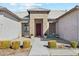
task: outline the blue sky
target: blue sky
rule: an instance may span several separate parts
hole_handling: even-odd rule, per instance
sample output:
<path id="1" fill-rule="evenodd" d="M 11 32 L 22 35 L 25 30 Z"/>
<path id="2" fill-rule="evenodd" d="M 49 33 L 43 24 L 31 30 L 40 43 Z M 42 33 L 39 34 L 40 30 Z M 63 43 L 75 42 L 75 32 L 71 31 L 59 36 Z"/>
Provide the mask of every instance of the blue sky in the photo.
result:
<path id="1" fill-rule="evenodd" d="M 14 12 L 17 12 L 27 10 L 29 8 L 33 7 L 37 7 L 49 9 L 60 10 L 67 10 L 72 8 L 76 5 L 79 5 L 78 3 L 0 3 L 0 6 L 5 7 Z"/>

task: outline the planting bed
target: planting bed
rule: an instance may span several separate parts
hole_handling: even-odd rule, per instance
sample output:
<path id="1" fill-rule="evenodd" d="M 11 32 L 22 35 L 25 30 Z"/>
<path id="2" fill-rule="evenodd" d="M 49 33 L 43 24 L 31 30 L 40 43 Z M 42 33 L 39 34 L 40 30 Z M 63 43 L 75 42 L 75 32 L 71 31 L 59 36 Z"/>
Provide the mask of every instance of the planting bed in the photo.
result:
<path id="1" fill-rule="evenodd" d="M 29 48 L 21 48 L 14 50 L 16 49 L 9 49 L 11 48 L 5 49 L 0 49 L 0 56 L 28 56 L 28 55 L 30 51 L 31 47 Z"/>

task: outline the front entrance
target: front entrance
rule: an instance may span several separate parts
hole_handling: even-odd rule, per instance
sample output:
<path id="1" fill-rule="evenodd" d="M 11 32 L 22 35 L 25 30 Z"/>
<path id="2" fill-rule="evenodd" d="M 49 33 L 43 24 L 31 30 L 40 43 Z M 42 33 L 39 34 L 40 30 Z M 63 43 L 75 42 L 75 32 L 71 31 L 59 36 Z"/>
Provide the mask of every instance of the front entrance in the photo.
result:
<path id="1" fill-rule="evenodd" d="M 36 36 L 42 36 L 41 31 L 42 31 L 41 28 L 42 27 L 41 23 L 36 23 Z"/>

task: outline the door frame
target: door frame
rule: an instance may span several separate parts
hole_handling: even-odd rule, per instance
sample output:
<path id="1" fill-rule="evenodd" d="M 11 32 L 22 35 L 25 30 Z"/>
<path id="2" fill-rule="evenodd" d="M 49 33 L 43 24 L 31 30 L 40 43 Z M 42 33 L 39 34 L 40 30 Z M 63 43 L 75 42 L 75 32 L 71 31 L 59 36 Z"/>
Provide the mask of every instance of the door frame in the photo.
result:
<path id="1" fill-rule="evenodd" d="M 34 18 L 35 26 L 35 36 L 37 36 L 36 33 L 36 24 L 39 23 L 41 24 L 41 38 L 43 35 L 43 19 L 41 18 L 36 18 L 35 20 Z"/>
<path id="2" fill-rule="evenodd" d="M 42 36 L 42 23 L 36 23 L 35 25 L 36 25 L 35 28 L 36 30 L 35 36 Z M 38 35 L 37 34 L 38 34 L 37 31 L 38 29 L 37 29 L 37 25 L 40 25 L 41 28 L 40 28 L 40 34 Z M 39 28 L 39 27 L 38 28 Z"/>

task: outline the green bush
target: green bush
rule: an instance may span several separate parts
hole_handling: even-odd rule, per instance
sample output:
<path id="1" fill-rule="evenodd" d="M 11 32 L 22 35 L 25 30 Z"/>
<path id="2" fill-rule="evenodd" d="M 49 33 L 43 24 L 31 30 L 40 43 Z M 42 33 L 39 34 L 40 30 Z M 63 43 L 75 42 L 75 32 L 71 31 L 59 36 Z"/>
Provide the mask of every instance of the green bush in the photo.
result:
<path id="1" fill-rule="evenodd" d="M 78 42 L 76 41 L 71 41 L 71 47 L 73 48 L 77 48 Z"/>
<path id="2" fill-rule="evenodd" d="M 14 49 L 18 49 L 20 46 L 20 41 L 13 41 L 12 44 L 12 48 Z"/>
<path id="3" fill-rule="evenodd" d="M 56 42 L 57 44 L 56 40 L 49 40 L 48 43 L 48 47 L 51 48 L 57 48 L 57 46 Z"/>
<path id="4" fill-rule="evenodd" d="M 0 41 L 0 48 L 6 49 L 4 48 L 10 48 L 10 40 L 2 40 L 4 41 Z"/>

